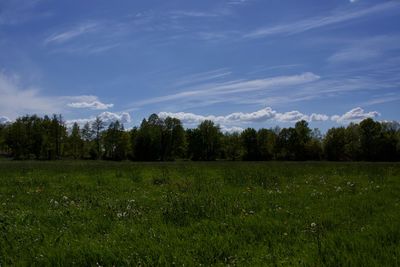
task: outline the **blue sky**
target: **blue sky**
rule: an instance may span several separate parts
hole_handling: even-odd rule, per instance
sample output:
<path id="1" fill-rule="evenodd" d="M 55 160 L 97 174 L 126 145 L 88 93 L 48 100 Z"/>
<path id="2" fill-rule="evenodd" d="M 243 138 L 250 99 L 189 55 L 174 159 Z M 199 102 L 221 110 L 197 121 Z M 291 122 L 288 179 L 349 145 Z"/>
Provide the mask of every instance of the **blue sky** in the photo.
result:
<path id="1" fill-rule="evenodd" d="M 142 119 L 152 113 L 180 118 L 190 128 L 205 119 L 212 119 L 226 131 L 250 127 L 290 126 L 300 119 L 306 119 L 312 127 L 324 129 L 371 117 L 377 120 L 399 120 L 400 84 L 400 1 L 346 0 L 321 1 L 317 0 L 292 1 L 278 0 L 211 0 L 193 1 L 185 0 L 107 1 L 0 0 L 0 121 L 11 120 L 25 114 L 45 114 L 62 113 L 68 123 L 75 121 L 83 123 L 99 115 L 106 121 L 121 119 L 128 128 L 139 124 Z"/>

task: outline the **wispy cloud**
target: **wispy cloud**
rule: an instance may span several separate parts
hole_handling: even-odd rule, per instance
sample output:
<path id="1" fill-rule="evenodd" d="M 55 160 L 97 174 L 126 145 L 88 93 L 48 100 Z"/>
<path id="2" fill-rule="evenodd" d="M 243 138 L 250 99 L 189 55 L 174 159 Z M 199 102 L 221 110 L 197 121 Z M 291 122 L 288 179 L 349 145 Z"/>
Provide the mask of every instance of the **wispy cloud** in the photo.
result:
<path id="1" fill-rule="evenodd" d="M 343 48 L 339 50 L 334 54 L 328 58 L 328 61 L 332 63 L 337 63 L 356 62 L 369 60 L 374 59 L 378 59 L 386 53 L 392 51 L 397 50 L 400 42 L 400 36 L 394 35 L 384 35 L 382 36 L 374 36 L 372 37 L 354 40 L 350 40 L 350 44 Z"/>
<path id="2" fill-rule="evenodd" d="M 49 114 L 59 112 L 61 109 L 57 102 L 55 102 L 53 98 L 44 96 L 40 93 L 40 89 L 33 87 L 25 87 L 21 85 L 20 80 L 18 76 L 14 74 L 7 74 L 3 72 L 0 72 L 0 114 L 7 116 L 11 118 L 26 113 L 45 113 Z"/>
<path id="3" fill-rule="evenodd" d="M 144 100 L 134 103 L 134 106 L 139 106 L 183 99 L 187 100 L 202 97 L 208 98 L 218 96 L 226 96 L 234 94 L 248 93 L 253 92 L 276 89 L 284 87 L 298 85 L 315 81 L 321 78 L 313 73 L 308 72 L 303 74 L 288 76 L 280 76 L 269 78 L 249 80 L 236 80 L 224 82 L 208 83 L 195 87 L 191 90 L 185 91 L 179 93 L 157 97 Z"/>
<path id="4" fill-rule="evenodd" d="M 251 38 L 259 38 L 268 36 L 273 35 L 281 35 L 279 34 L 287 35 L 296 34 L 319 28 L 341 23 L 357 19 L 395 8 L 397 8 L 400 6 L 397 1 L 389 1 L 374 6 L 361 9 L 353 9 L 343 12 L 336 13 L 323 17 L 316 17 L 286 24 L 265 27 L 256 30 L 244 35 L 244 37 Z"/>
<path id="5" fill-rule="evenodd" d="M 196 18 L 215 17 L 219 16 L 220 14 L 213 12 L 209 12 L 191 11 L 185 11 L 181 10 L 183 11 L 174 11 L 170 13 L 172 18 L 176 18 L 175 19 L 179 18 L 183 18 L 187 17 Z"/>
<path id="6" fill-rule="evenodd" d="M 228 1 L 228 4 L 231 5 L 243 5 L 248 3 L 252 1 L 253 0 L 232 0 Z"/>
<path id="7" fill-rule="evenodd" d="M 392 102 L 400 101 L 400 97 L 399 95 L 395 93 L 390 93 L 392 94 L 387 94 L 379 96 L 375 96 L 372 100 L 367 101 L 363 103 L 363 106 L 370 106 L 382 104 Z"/>
<path id="8" fill-rule="evenodd" d="M 45 11 L 38 11 L 37 8 L 44 0 L 32 0 L 28 1 L 20 0 L 2 0 L 0 3 L 0 25 L 15 25 L 29 22 L 36 19 L 43 18 L 51 17 L 51 12 Z"/>
<path id="9" fill-rule="evenodd" d="M 221 68 L 223 69 L 219 69 L 188 75 L 182 78 L 173 85 L 177 86 L 183 86 L 196 84 L 218 79 L 226 77 L 232 74 L 232 72 L 225 68 Z"/>
<path id="10" fill-rule="evenodd" d="M 44 44 L 59 43 L 63 43 L 78 37 L 85 34 L 95 31 L 98 27 L 98 23 L 94 22 L 87 22 L 73 27 L 67 30 L 61 32 L 55 33 L 51 35 L 44 40 Z"/>

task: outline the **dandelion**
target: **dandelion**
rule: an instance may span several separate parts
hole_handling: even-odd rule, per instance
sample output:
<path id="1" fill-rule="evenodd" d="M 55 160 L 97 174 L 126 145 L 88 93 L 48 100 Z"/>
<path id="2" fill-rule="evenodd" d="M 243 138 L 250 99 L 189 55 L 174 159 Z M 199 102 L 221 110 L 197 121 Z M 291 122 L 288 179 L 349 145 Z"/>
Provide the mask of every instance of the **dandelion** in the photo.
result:
<path id="1" fill-rule="evenodd" d="M 316 223 L 312 222 L 311 225 L 312 228 L 316 227 Z"/>
<path id="2" fill-rule="evenodd" d="M 64 201 L 65 200 L 68 200 L 68 197 L 67 196 L 63 196 Z"/>

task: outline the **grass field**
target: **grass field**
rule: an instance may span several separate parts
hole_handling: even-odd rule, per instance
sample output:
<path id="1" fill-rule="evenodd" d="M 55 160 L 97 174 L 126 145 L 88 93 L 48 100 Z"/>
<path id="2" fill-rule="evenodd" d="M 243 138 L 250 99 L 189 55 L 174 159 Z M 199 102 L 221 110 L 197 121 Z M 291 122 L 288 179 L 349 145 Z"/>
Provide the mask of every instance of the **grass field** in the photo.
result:
<path id="1" fill-rule="evenodd" d="M 175 163 L 51 162 L 18 162 L 0 161 L 0 266 L 128 266 L 132 265 L 153 266 L 191 265 L 287 266 L 400 266 L 400 164 L 391 163 L 231 163 L 227 162 L 201 163 L 180 162 Z"/>

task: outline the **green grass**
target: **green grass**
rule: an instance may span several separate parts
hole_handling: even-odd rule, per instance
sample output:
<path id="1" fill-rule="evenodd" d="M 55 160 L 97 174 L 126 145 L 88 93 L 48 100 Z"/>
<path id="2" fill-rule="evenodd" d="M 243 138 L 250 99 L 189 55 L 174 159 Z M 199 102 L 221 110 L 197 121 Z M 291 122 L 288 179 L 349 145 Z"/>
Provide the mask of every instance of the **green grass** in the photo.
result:
<path id="1" fill-rule="evenodd" d="M 0 266 L 129 266 L 133 265 L 152 266 L 156 265 L 169 266 L 229 265 L 248 266 L 400 266 L 400 164 L 394 163 L 228 163 L 192 163 L 188 162 L 170 163 L 57 162 L 18 162 L 0 161 Z"/>

